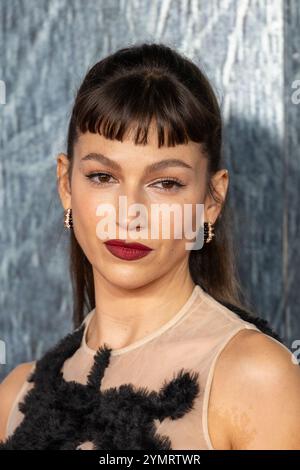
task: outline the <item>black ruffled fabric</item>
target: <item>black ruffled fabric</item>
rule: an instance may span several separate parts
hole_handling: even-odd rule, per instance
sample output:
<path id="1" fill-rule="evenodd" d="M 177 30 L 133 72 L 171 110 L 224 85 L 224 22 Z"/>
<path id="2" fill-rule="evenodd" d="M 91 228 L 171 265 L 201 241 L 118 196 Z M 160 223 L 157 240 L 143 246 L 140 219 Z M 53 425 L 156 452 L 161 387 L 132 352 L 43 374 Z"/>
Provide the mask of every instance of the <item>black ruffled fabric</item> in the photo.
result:
<path id="1" fill-rule="evenodd" d="M 87 384 L 81 384 L 75 381 L 65 381 L 61 369 L 66 359 L 72 356 L 81 344 L 84 327 L 83 325 L 66 336 L 53 348 L 47 351 L 36 363 L 35 369 L 27 380 L 35 384 L 19 404 L 19 409 L 25 416 L 20 424 L 6 441 L 0 444 L 0 450 L 76 450 L 82 443 L 91 442 L 95 450 L 118 450 L 129 449 L 172 450 L 170 437 L 157 434 L 154 419 L 161 421 L 167 417 L 173 420 L 178 419 L 190 411 L 199 392 L 198 373 L 180 370 L 170 382 L 164 382 L 158 393 L 144 388 L 135 388 L 130 384 L 126 384 L 101 391 L 101 382 L 106 368 L 109 364 L 111 349 L 105 345 L 96 352 L 93 365 L 88 376 Z"/>

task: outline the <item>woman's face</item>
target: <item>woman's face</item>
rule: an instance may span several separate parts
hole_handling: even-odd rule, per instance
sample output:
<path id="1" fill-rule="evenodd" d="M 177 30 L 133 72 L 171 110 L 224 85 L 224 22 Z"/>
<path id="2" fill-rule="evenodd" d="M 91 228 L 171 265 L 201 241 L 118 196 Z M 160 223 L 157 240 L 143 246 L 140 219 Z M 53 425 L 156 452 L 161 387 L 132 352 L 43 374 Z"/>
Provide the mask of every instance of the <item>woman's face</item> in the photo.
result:
<path id="1" fill-rule="evenodd" d="M 76 238 L 95 271 L 110 283 L 125 288 L 139 288 L 164 276 L 174 276 L 181 272 L 183 279 L 188 270 L 188 259 L 190 252 L 186 247 L 187 242 L 192 243 L 196 239 L 186 238 L 183 226 L 184 215 L 184 204 L 190 204 L 193 223 L 189 230 L 196 230 L 196 204 L 203 203 L 204 219 L 214 222 L 219 210 L 211 199 L 206 197 L 206 181 L 207 161 L 201 150 L 200 145 L 193 142 L 173 147 L 158 147 L 156 129 L 152 126 L 148 131 L 148 145 L 135 145 L 130 136 L 121 142 L 107 139 L 100 135 L 87 132 L 80 135 L 74 146 L 74 157 L 70 188 L 67 181 L 68 158 L 63 154 L 58 155 L 57 175 L 59 179 L 59 191 L 64 208 L 72 207 L 73 228 Z M 121 239 L 131 243 L 141 243 L 153 249 L 145 256 L 135 260 L 121 259 L 110 252 L 105 243 L 108 239 Z M 116 218 L 110 227 L 116 229 L 116 233 L 105 234 L 105 223 L 100 230 L 100 222 L 108 214 L 104 212 L 100 215 L 99 208 L 104 204 L 115 212 Z M 166 210 L 159 213 L 159 220 L 153 214 L 153 206 L 166 203 L 165 208 L 176 207 L 177 214 L 182 213 L 182 221 Z M 119 196 L 125 196 L 127 209 L 121 215 L 118 211 L 120 204 Z M 129 212 L 130 205 L 138 203 L 143 206 L 142 212 Z M 171 159 L 178 159 L 181 163 L 151 167 L 161 161 L 170 163 Z M 218 180 L 221 192 L 225 190 L 224 181 L 220 172 Z M 152 231 L 159 226 L 154 239 Z"/>

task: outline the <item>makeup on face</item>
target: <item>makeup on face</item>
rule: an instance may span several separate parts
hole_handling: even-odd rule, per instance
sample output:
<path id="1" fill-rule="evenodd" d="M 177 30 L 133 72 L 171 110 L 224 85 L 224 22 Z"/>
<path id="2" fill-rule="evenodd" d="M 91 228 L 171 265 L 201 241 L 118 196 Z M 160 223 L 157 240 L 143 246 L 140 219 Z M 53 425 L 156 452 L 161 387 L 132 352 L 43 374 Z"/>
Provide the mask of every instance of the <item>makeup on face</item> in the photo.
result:
<path id="1" fill-rule="evenodd" d="M 144 257 L 148 255 L 153 250 L 145 245 L 138 243 L 127 243 L 123 240 L 109 240 L 104 243 L 106 247 L 112 254 L 118 258 L 126 260 L 136 260 Z"/>

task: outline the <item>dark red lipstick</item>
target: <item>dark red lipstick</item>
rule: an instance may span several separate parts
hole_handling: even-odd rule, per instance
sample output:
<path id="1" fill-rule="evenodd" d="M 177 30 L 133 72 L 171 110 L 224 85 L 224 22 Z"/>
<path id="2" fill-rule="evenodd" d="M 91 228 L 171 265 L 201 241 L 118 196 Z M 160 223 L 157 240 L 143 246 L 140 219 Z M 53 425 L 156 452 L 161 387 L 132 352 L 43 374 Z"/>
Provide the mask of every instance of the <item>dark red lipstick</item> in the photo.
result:
<path id="1" fill-rule="evenodd" d="M 109 240 L 105 242 L 107 248 L 112 254 L 121 259 L 128 260 L 135 260 L 143 257 L 150 253 L 152 249 L 145 245 L 138 243 L 126 243 L 122 240 Z"/>

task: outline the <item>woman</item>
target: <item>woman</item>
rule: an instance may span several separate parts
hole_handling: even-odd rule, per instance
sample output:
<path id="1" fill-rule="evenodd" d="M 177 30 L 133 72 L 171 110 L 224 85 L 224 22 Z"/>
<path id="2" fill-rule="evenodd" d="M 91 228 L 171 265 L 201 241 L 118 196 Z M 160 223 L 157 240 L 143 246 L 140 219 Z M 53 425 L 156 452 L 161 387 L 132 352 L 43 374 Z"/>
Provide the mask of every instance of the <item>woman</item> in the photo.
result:
<path id="1" fill-rule="evenodd" d="M 300 372 L 292 354 L 265 322 L 246 311 L 241 302 L 241 291 L 236 278 L 230 238 L 229 212 L 227 203 L 228 175 L 221 158 L 222 130 L 221 113 L 212 88 L 202 71 L 187 58 L 163 44 L 141 44 L 119 50 L 93 66 L 78 90 L 69 125 L 67 152 L 57 156 L 58 191 L 65 213 L 65 226 L 70 232 L 70 265 L 74 291 L 74 330 L 36 362 L 20 364 L 1 383 L 1 449 L 300 449 Z M 163 204 L 184 210 L 185 205 L 191 208 L 189 220 L 197 237 L 202 233 L 203 242 L 188 248 L 189 232 L 180 237 L 176 236 L 184 224 L 174 217 L 171 222 L 164 212 L 158 220 L 151 211 L 154 206 Z M 143 207 L 138 217 L 130 210 L 109 219 L 110 230 L 105 238 L 102 208 L 109 208 L 111 217 L 121 206 L 121 196 L 126 198 L 127 207 Z M 203 225 L 197 227 L 197 208 L 203 207 Z M 157 237 L 146 236 L 147 229 L 155 229 L 162 220 Z M 164 237 L 162 227 L 171 229 L 171 235 Z"/>

